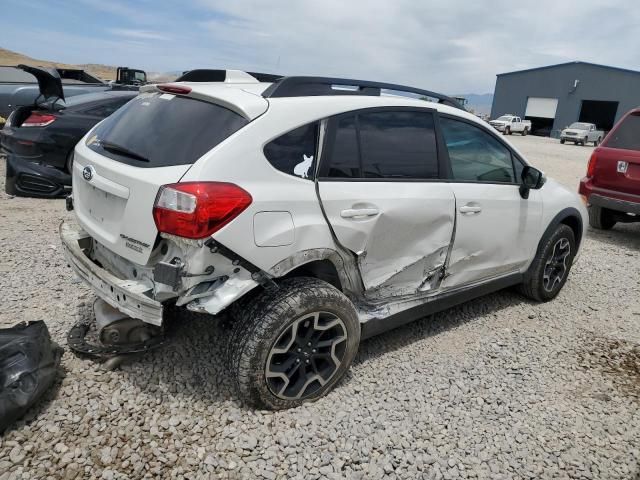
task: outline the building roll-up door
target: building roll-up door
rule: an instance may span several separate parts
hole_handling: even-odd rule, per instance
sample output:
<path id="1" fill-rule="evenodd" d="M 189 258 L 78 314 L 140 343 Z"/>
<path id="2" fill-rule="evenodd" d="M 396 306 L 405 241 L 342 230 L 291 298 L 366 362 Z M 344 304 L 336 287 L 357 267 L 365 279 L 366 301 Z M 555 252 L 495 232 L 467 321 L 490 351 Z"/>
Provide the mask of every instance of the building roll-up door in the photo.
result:
<path id="1" fill-rule="evenodd" d="M 526 108 L 525 117 L 550 118 L 555 118 L 558 103 L 558 99 L 554 98 L 529 97 Z"/>

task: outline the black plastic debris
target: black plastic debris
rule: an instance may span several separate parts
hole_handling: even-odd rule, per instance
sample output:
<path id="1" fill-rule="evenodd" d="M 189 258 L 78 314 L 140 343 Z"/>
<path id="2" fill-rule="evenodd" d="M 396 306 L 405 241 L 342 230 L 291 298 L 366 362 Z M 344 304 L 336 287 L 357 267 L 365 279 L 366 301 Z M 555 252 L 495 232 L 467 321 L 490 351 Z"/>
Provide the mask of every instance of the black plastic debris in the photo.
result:
<path id="1" fill-rule="evenodd" d="M 23 416 L 28 409 L 37 401 L 54 382 L 60 362 L 63 350 L 51 340 L 46 324 L 42 321 L 22 323 L 10 328 L 0 329 L 0 432 L 4 431 L 8 426 Z"/>

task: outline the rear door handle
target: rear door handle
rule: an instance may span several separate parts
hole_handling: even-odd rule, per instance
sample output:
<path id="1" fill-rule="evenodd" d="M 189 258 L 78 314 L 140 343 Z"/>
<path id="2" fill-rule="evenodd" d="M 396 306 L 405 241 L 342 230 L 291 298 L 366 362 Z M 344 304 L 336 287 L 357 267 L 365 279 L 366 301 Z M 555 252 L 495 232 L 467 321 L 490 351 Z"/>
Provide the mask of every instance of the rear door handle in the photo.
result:
<path id="1" fill-rule="evenodd" d="M 473 214 L 480 213 L 482 210 L 481 206 L 468 204 L 459 208 L 459 212 L 465 214 Z"/>
<path id="2" fill-rule="evenodd" d="M 341 211 L 341 218 L 349 218 L 368 217 L 375 216 L 379 214 L 379 210 L 376 208 L 364 208 L 360 209 L 346 209 Z"/>

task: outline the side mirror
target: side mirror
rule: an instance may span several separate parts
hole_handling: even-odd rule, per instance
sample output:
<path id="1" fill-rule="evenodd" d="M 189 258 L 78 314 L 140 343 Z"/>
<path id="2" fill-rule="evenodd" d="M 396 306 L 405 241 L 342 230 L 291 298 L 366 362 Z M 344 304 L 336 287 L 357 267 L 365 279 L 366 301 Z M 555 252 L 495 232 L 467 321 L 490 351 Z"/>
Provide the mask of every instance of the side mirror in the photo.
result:
<path id="1" fill-rule="evenodd" d="M 524 166 L 521 176 L 520 194 L 523 199 L 527 199 L 529 196 L 529 191 L 532 189 L 539 189 L 543 186 L 546 181 L 546 178 L 543 173 L 539 170 L 533 167 L 529 166 Z"/>

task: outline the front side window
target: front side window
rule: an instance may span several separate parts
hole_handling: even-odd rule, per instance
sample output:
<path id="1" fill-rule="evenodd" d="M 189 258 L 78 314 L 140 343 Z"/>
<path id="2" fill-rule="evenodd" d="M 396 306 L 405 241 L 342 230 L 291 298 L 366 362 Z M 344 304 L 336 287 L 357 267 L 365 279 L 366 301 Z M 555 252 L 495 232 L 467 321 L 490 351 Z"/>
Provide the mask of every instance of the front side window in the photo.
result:
<path id="1" fill-rule="evenodd" d="M 505 146 L 491 135 L 480 128 L 464 122 L 447 118 L 441 118 L 441 126 L 448 152 L 454 181 L 455 180 L 494 183 L 514 183 L 515 179 L 511 153 Z"/>
<path id="2" fill-rule="evenodd" d="M 339 117 L 336 121 L 333 145 L 328 149 L 327 158 L 329 165 L 325 176 L 336 178 L 405 179 L 430 179 L 438 177 L 438 159 L 433 116 L 431 112 L 423 112 L 408 110 L 384 110 L 380 111 L 366 111 L 355 114 Z"/>
<path id="3" fill-rule="evenodd" d="M 319 122 L 314 122 L 293 130 L 273 140 L 266 145 L 264 149 L 265 156 L 272 166 L 284 173 L 306 179 L 314 179 L 316 150 Z"/>

